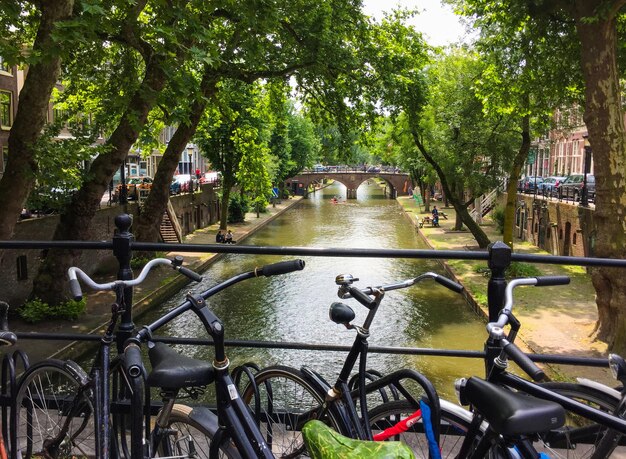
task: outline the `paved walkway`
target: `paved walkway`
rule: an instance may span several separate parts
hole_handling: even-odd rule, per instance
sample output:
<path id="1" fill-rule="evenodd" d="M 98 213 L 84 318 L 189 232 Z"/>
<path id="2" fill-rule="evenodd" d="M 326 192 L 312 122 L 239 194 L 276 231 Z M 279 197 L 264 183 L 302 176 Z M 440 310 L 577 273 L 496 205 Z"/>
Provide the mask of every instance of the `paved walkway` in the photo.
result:
<path id="1" fill-rule="evenodd" d="M 567 286 L 541 287 L 518 287 L 514 294 L 514 311 L 522 324 L 519 337 L 530 351 L 535 353 L 558 354 L 586 357 L 603 357 L 607 355 L 606 344 L 590 339 L 597 317 L 594 289 L 590 277 L 583 267 L 534 264 L 544 275 L 566 275 L 571 277 L 571 284 Z M 426 223 L 419 229 L 419 221 L 425 216 L 431 216 L 410 197 L 402 196 L 397 199 L 432 249 L 461 250 L 478 250 L 476 243 L 470 232 L 452 232 L 456 215 L 453 208 L 442 208 L 442 202 L 434 202 L 438 209 L 446 213 L 448 220 L 440 218 L 438 228 Z M 449 260 L 448 265 L 487 315 L 487 277 L 483 274 L 486 270 L 486 261 Z M 614 386 L 615 381 L 607 369 L 559 365 L 550 365 L 551 376 L 555 378 L 573 379 L 578 376 L 591 378 Z M 529 243 L 517 240 L 514 244 L 514 252 L 549 254 Z M 492 222 L 488 219 L 483 227 L 492 241 L 501 240 Z"/>
<path id="2" fill-rule="evenodd" d="M 541 288 L 522 287 L 516 290 L 515 312 L 522 322 L 520 338 L 532 352 L 542 353 L 600 357 L 606 355 L 606 346 L 602 343 L 591 341 L 590 336 L 597 317 L 593 288 L 584 268 L 572 266 L 535 265 L 546 275 L 565 274 L 572 278 L 572 285 Z M 34 325 L 23 323 L 17 319 L 11 320 L 11 328 L 19 332 L 98 333 L 110 316 L 110 305 L 113 300 L 113 294 L 100 292 L 87 294 L 87 313 L 76 323 L 57 321 Z M 429 214 L 422 212 L 413 199 L 401 196 L 398 201 L 430 246 L 435 249 L 462 250 L 476 250 L 475 242 L 470 233 L 450 231 L 454 223 L 455 214 L 453 208 L 442 208 L 449 220 L 440 219 L 440 227 L 434 228 L 427 224 L 418 228 L 419 219 Z M 476 300 L 486 311 L 486 288 L 488 278 L 483 275 L 487 263 L 481 262 L 451 260 L 447 263 Z M 167 294 L 167 289 L 180 290 L 182 277 L 178 277 L 179 287 L 174 284 L 175 279 L 169 269 L 161 267 L 141 286 L 135 289 L 134 297 L 136 313 L 161 294 Z M 298 202 L 302 198 L 296 197 L 271 207 L 258 218 L 255 213 L 248 213 L 245 223 L 231 225 L 235 241 L 242 242 L 249 235 Z M 61 356 L 76 352 L 69 341 L 61 344 L 64 348 L 59 352 L 53 352 L 60 347 L 47 341 L 22 339 L 18 346 L 27 352 L 32 363 L 52 355 Z M 613 384 L 612 379 L 606 369 L 566 366 L 551 366 L 551 375 L 568 379 L 583 376 Z M 218 253 L 181 253 L 185 258 L 185 265 L 200 271 L 205 269 L 220 256 Z M 214 244 L 218 224 L 197 231 L 186 238 L 185 243 Z M 516 242 L 515 252 L 546 253 L 525 242 Z M 499 239 L 492 224 L 483 227 L 494 241 Z M 168 256 L 177 254 L 171 251 Z"/>

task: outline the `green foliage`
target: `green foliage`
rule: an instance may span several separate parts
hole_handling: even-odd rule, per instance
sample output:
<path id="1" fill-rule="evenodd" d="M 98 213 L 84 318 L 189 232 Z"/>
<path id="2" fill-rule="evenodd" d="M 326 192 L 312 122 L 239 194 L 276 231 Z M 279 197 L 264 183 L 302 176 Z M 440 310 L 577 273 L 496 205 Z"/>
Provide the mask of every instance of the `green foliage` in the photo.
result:
<path id="1" fill-rule="evenodd" d="M 543 275 L 542 271 L 537 268 L 533 265 L 528 263 L 522 262 L 512 262 L 510 266 L 506 271 L 506 276 L 509 278 L 528 277 L 532 277 L 539 276 Z"/>
<path id="2" fill-rule="evenodd" d="M 26 302 L 19 311 L 20 316 L 27 322 L 31 323 L 35 323 L 50 319 L 54 319 L 77 320 L 80 315 L 84 312 L 86 305 L 85 298 L 79 301 L 73 300 L 69 300 L 56 306 L 47 304 L 38 298 Z"/>
<path id="3" fill-rule="evenodd" d="M 533 265 L 528 263 L 522 262 L 512 262 L 508 269 L 506 270 L 505 274 L 507 278 L 532 277 L 539 276 L 543 275 L 542 271 L 537 268 Z M 482 266 L 478 266 L 473 270 L 477 273 L 481 273 L 484 277 L 490 277 L 491 273 L 490 268 Z"/>
<path id="4" fill-rule="evenodd" d="M 494 222 L 495 222 L 496 228 L 499 234 L 503 234 L 505 217 L 505 208 L 502 206 L 496 206 L 492 212 L 491 216 Z"/>
<path id="5" fill-rule="evenodd" d="M 245 215 L 250 209 L 250 205 L 247 198 L 238 193 L 230 198 L 229 206 L 228 223 L 241 223 L 245 221 Z"/>

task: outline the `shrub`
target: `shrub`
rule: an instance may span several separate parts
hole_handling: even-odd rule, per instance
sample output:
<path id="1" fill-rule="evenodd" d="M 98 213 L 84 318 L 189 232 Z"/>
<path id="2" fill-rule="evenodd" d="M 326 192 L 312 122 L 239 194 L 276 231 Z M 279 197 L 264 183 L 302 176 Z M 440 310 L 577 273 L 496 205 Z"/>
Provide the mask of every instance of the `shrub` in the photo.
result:
<path id="1" fill-rule="evenodd" d="M 235 195 L 230 198 L 228 214 L 228 223 L 241 223 L 245 221 L 245 215 L 249 210 L 249 204 L 247 199 L 239 194 Z"/>
<path id="2" fill-rule="evenodd" d="M 495 207 L 492 213 L 492 218 L 496 226 L 496 229 L 499 234 L 503 234 L 504 226 L 505 212 L 505 208 L 501 206 L 496 206 L 498 207 Z"/>
<path id="3" fill-rule="evenodd" d="M 282 199 L 289 199 L 290 197 L 290 191 L 287 189 L 283 189 L 282 192 Z"/>
<path id="4" fill-rule="evenodd" d="M 85 298 L 79 301 L 73 300 L 69 300 L 56 306 L 52 306 L 38 298 L 36 298 L 24 304 L 24 305 L 19 311 L 20 316 L 27 322 L 32 323 L 40 322 L 47 319 L 58 319 L 75 320 L 84 312 L 86 305 Z"/>
<path id="5" fill-rule="evenodd" d="M 507 279 L 522 277 L 532 277 L 544 275 L 541 271 L 533 265 L 528 263 L 522 262 L 512 262 L 508 269 L 506 270 L 505 275 Z M 477 266 L 474 270 L 474 272 L 481 274 L 486 277 L 491 277 L 491 272 L 488 267 L 481 266 Z"/>

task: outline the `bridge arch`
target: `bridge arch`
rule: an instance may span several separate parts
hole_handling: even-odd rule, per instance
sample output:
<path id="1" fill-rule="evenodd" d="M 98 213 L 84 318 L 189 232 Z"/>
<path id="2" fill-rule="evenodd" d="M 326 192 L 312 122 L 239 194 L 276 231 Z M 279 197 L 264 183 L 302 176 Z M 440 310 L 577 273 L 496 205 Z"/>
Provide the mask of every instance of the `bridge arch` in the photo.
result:
<path id="1" fill-rule="evenodd" d="M 410 182 L 409 174 L 400 172 L 367 172 L 354 170 L 354 171 L 322 172 L 312 172 L 304 171 L 286 181 L 287 187 L 295 194 L 307 196 L 309 187 L 312 183 L 320 181 L 324 179 L 332 179 L 341 183 L 347 188 L 347 199 L 357 199 L 357 188 L 368 179 L 379 178 L 385 181 L 388 185 L 388 195 L 394 199 L 397 195 L 407 189 Z"/>

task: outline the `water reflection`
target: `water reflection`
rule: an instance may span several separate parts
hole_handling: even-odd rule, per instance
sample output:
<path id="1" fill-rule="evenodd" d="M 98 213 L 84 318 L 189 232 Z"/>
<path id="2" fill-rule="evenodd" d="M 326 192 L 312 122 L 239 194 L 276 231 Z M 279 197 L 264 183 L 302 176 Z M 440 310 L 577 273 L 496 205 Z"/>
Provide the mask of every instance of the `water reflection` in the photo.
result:
<path id="1" fill-rule="evenodd" d="M 373 258 L 304 257 L 307 267 L 302 271 L 282 276 L 249 280 L 225 290 L 209 300 L 209 305 L 224 322 L 227 339 L 243 339 L 351 344 L 355 333 L 328 321 L 328 306 L 337 299 L 336 274 L 349 273 L 361 279 L 359 286 L 378 285 L 414 277 L 426 271 L 442 271 L 436 261 Z M 245 245 L 356 248 L 425 248 L 396 202 L 385 198 L 381 189 L 375 183 L 361 185 L 357 192 L 358 200 L 345 201 L 346 191 L 343 185 L 335 184 L 313 195 L 245 241 Z M 371 329 L 370 343 L 374 345 L 407 346 L 480 350 L 485 337 L 484 326 L 459 296 L 428 279 L 412 288 L 388 292 Z M 371 354 L 369 366 L 383 372 L 408 366 L 422 371 L 435 382 L 440 392 L 450 395 L 454 378 L 471 374 L 483 374 L 482 362 L 474 360 L 381 355 Z M 279 350 L 231 349 L 230 356 L 234 365 L 252 360 L 261 365 L 280 364 L 296 366 L 307 364 L 331 379 L 336 377 L 345 353 Z M 216 263 L 205 273 L 202 285 L 195 288 L 199 292 L 231 276 L 281 259 L 274 256 L 228 255 Z M 191 312 L 175 320 L 158 334 L 187 337 L 206 337 L 203 327 Z M 194 346 L 179 346 L 186 354 L 196 357 L 212 358 L 212 351 Z M 184 291 L 152 313 L 153 318 L 183 301 Z M 365 318 L 366 310 L 354 300 L 343 300 L 356 310 L 358 324 Z M 340 204 L 331 204 L 332 196 L 340 196 Z M 141 324 L 150 319 L 142 317 Z"/>

